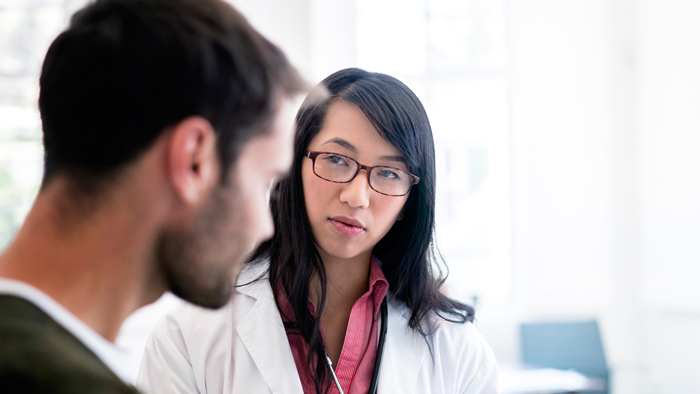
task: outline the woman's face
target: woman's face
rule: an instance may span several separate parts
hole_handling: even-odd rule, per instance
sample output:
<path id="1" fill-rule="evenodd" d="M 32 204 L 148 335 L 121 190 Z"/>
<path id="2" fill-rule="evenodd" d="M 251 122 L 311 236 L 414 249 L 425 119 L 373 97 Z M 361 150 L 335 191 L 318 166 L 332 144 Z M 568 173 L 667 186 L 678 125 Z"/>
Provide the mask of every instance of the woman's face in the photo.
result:
<path id="1" fill-rule="evenodd" d="M 302 165 L 302 178 L 306 209 L 313 234 L 321 255 L 324 259 L 329 257 L 348 259 L 359 257 L 368 259 L 374 247 L 390 229 L 398 218 L 409 195 L 397 197 L 380 194 L 370 188 L 367 171 L 361 170 L 350 183 L 333 183 L 320 178 L 313 173 L 312 159 L 304 158 Z M 330 152 L 349 157 L 366 166 L 386 166 L 408 171 L 408 167 L 400 151 L 390 143 L 382 138 L 369 120 L 358 106 L 342 99 L 332 103 L 328 108 L 323 128 L 310 142 L 307 149 L 311 151 Z"/>

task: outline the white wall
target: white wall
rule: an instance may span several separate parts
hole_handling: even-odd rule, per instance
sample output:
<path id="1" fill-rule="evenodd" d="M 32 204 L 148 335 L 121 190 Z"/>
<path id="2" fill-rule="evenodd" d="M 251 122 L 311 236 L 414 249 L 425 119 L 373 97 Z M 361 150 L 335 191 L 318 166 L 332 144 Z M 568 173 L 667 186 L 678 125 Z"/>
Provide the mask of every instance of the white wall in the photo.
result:
<path id="1" fill-rule="evenodd" d="M 253 1 L 243 0 L 226 0 L 247 17 L 251 24 L 269 39 L 283 49 L 291 61 L 299 70 L 302 74 L 307 76 L 311 74 L 311 57 L 310 0 L 257 0 Z"/>
<path id="2" fill-rule="evenodd" d="M 662 2 L 642 1 L 639 8 L 639 81 L 640 186 L 641 196 L 640 203 L 644 301 L 656 307 L 666 309 L 689 309 L 700 313 L 700 288 L 697 284 L 700 277 L 700 190 L 700 22 L 700 1 L 674 1 Z"/>
<path id="3" fill-rule="evenodd" d="M 638 63 L 639 179 L 640 261 L 642 269 L 640 288 L 640 299 L 645 308 L 649 347 L 648 355 L 651 364 L 660 374 L 660 393 L 696 393 L 700 391 L 700 341 L 696 338 L 700 330 L 700 209 L 700 23 L 700 2 L 679 0 L 661 1 L 642 0 L 638 5 Z"/>
<path id="4" fill-rule="evenodd" d="M 310 82 L 314 84 L 333 72 L 347 67 L 356 66 L 356 45 L 355 0 L 335 0 L 331 2 L 320 0 L 258 0 L 254 1 L 238 0 L 227 0 L 248 18 L 251 23 L 264 35 L 283 49 L 291 61 Z"/>
<path id="5" fill-rule="evenodd" d="M 512 2 L 513 93 L 514 171 L 516 202 L 516 242 L 528 245 L 528 254 L 516 262 L 529 265 L 524 279 L 528 284 L 528 310 L 535 313 L 595 311 L 609 303 L 613 296 L 611 277 L 612 255 L 610 246 L 612 222 L 612 131 L 609 40 L 607 1 L 543 1 Z"/>
<path id="6" fill-rule="evenodd" d="M 611 366 L 619 368 L 618 380 L 612 384 L 616 392 L 694 393 L 700 391 L 700 342 L 694 337 L 700 330 L 700 225 L 700 26 L 700 2 L 647 0 L 574 1 L 538 0 L 523 2 L 511 1 L 513 62 L 515 245 L 517 278 L 516 315 L 524 319 L 596 317 L 600 320 Z"/>
<path id="7" fill-rule="evenodd" d="M 539 0 L 524 2 L 511 2 L 513 118 L 514 262 L 517 275 L 513 318 L 510 322 L 503 316 L 492 324 L 516 324 L 526 320 L 599 319 L 609 362 L 613 366 L 636 366 L 640 360 L 639 348 L 641 331 L 636 326 L 636 238 L 636 179 L 634 113 L 634 77 L 630 58 L 634 45 L 634 27 L 631 1 L 582 0 L 576 1 Z M 629 383 L 618 392 L 626 392 L 633 383 Z M 518 335 L 515 327 L 510 330 L 511 335 Z M 518 344 L 512 337 L 507 342 Z"/>

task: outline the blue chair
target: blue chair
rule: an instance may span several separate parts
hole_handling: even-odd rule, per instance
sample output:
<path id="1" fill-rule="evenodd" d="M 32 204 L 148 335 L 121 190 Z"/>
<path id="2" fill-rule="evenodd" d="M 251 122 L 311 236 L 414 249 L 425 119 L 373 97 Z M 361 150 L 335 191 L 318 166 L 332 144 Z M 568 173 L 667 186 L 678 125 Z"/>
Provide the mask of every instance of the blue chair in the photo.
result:
<path id="1" fill-rule="evenodd" d="M 520 327 L 521 331 L 522 359 L 525 364 L 541 367 L 565 370 L 574 370 L 588 377 L 605 380 L 609 388 L 609 373 L 598 325 L 596 321 L 577 322 L 522 323 Z"/>

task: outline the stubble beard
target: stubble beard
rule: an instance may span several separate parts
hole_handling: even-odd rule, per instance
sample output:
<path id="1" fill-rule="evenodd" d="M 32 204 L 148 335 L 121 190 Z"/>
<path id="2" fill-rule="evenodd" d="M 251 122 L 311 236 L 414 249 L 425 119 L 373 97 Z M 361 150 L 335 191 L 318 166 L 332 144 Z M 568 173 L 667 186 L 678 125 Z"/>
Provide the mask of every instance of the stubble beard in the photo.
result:
<path id="1" fill-rule="evenodd" d="M 236 193 L 233 186 L 219 186 L 213 192 L 208 202 L 203 206 L 190 223 L 182 228 L 164 231 L 159 239 L 156 252 L 157 262 L 169 291 L 183 300 L 205 308 L 217 309 L 225 305 L 231 298 L 235 282 L 248 253 L 245 236 L 237 224 L 241 209 L 235 201 Z"/>

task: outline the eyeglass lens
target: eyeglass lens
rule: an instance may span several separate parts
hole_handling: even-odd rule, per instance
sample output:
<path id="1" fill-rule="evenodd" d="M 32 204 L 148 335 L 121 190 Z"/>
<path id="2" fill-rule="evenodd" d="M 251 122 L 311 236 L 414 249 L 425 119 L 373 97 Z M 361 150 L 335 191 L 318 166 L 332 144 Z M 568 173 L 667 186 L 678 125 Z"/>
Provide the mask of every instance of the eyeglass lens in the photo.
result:
<path id="1" fill-rule="evenodd" d="M 322 153 L 317 156 L 314 165 L 314 170 L 315 174 L 324 179 L 335 182 L 350 182 L 358 172 L 358 163 L 352 159 L 333 154 Z M 407 193 L 412 185 L 412 180 L 409 174 L 403 171 L 388 167 L 374 167 L 369 174 L 369 182 L 371 187 L 378 192 L 389 195 L 403 195 Z"/>

